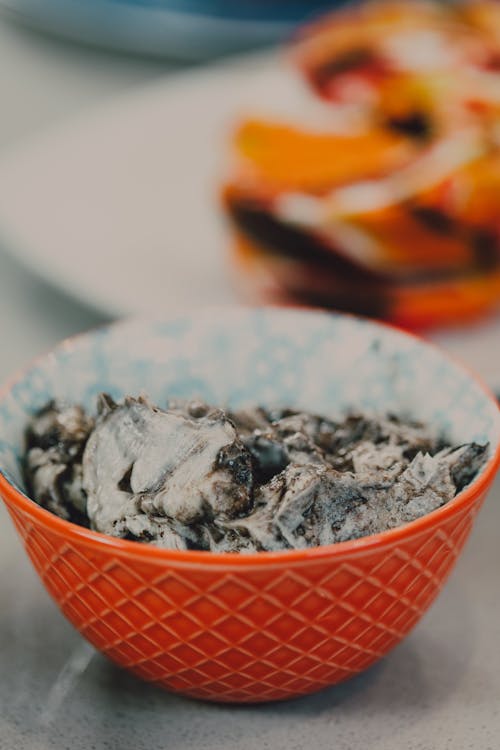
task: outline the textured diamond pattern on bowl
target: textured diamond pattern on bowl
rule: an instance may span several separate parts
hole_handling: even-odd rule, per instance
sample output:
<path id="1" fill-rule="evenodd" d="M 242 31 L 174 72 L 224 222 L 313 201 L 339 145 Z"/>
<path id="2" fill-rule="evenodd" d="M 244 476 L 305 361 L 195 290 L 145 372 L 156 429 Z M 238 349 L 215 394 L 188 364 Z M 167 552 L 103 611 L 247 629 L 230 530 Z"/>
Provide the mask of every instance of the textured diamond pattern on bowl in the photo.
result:
<path id="1" fill-rule="evenodd" d="M 480 499 L 428 529 L 370 551 L 358 550 L 342 557 L 293 562 L 289 565 L 203 566 L 125 556 L 105 547 L 89 547 L 84 539 L 59 534 L 11 505 L 9 509 L 31 559 L 46 586 L 67 617 L 87 639 L 117 663 L 147 679 L 192 696 L 226 701 L 249 701 L 277 699 L 313 691 L 354 675 L 381 657 L 407 634 L 435 598 L 469 534 Z"/>

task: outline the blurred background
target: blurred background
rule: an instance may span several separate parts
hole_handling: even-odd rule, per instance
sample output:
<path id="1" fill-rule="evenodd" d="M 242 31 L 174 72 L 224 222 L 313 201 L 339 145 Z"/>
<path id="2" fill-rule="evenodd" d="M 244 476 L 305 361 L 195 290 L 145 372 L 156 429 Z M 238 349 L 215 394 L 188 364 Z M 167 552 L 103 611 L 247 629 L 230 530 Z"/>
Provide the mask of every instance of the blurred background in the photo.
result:
<path id="1" fill-rule="evenodd" d="M 9 348 L 1 363 L 2 378 L 62 337 L 102 321 L 140 312 L 166 314 L 207 304 L 264 303 L 327 307 L 378 317 L 430 336 L 469 362 L 495 387 L 500 386 L 499 363 L 491 354 L 499 334 L 500 264 L 499 206 L 500 6 L 491 0 L 464 0 L 458 3 L 382 1 L 355 5 L 322 0 L 159 0 L 138 2 L 114 0 L 0 0 L 0 74 L 2 101 L 0 132 L 0 306 Z"/>
<path id="2" fill-rule="evenodd" d="M 151 98 L 160 103 L 168 90 L 202 69 L 210 69 L 216 59 L 235 52 L 272 45 L 287 38 L 299 20 L 333 3 L 322 0 L 298 0 L 270 2 L 262 0 L 172 0 L 145 2 L 121 2 L 114 0 L 1 0 L 0 5 L 0 91 L 2 99 L 0 129 L 0 216 L 0 318 L 4 344 L 0 373 L 2 379 L 61 338 L 134 309 L 122 297 L 133 299 L 136 293 L 129 287 L 131 276 L 122 272 L 114 257 L 128 255 L 131 274 L 152 232 L 143 229 L 151 217 L 140 203 L 149 201 L 147 193 L 158 191 L 159 210 L 168 225 L 169 204 L 160 195 L 169 184 L 184 177 L 169 165 L 167 153 L 162 185 L 155 173 L 147 175 L 148 164 L 162 158 L 162 144 L 172 151 L 172 140 L 183 136 L 178 131 L 169 132 L 168 121 L 158 126 L 156 144 L 148 144 L 148 129 L 156 114 L 133 98 L 158 80 L 158 88 Z M 121 131 L 123 140 L 114 156 L 121 162 L 126 160 L 129 134 L 118 113 L 105 133 L 100 124 L 107 117 L 97 114 L 96 130 L 86 136 L 85 115 L 114 105 L 115 99 L 126 108 L 130 97 L 129 114 L 142 108 L 144 130 L 138 137 L 148 155 L 137 153 L 134 164 L 124 165 L 125 177 L 142 181 L 145 192 L 115 197 L 121 183 L 111 159 L 100 161 Z M 104 192 L 114 204 L 122 235 L 97 242 L 99 217 L 94 214 L 97 205 L 87 205 L 101 179 L 106 181 Z M 85 147 L 90 151 L 86 184 L 78 193 L 81 178 L 69 163 L 65 177 L 55 172 L 66 167 L 65 143 L 79 127 L 82 135 L 70 157 L 79 161 L 79 169 L 85 168 Z M 153 255 L 161 244 L 162 271 L 169 268 L 169 239 L 162 241 L 158 218 L 154 218 L 161 237 L 155 239 Z M 114 278 L 95 300 L 95 278 L 107 272 Z M 70 209 L 79 216 L 68 216 L 69 234 L 61 235 L 59 226 Z M 108 268 L 101 270 L 100 249 L 107 242 Z M 122 285 L 117 305 L 109 299 L 109 290 Z M 129 199 L 136 209 L 131 214 L 123 204 Z M 200 134 L 208 152 L 213 150 L 207 138 Z M 234 93 L 229 86 L 223 94 L 230 99 Z M 174 234 L 172 245 L 180 244 Z M 85 269 L 92 270 L 82 279 Z"/>
<path id="3" fill-rule="evenodd" d="M 77 40 L 133 53 L 190 60 L 205 60 L 230 53 L 285 41 L 292 30 L 307 18 L 340 4 L 342 0 L 227 0 L 92 0 L 86 3 L 79 0 L 2 0 L 2 4 L 10 16 L 31 26 Z"/>

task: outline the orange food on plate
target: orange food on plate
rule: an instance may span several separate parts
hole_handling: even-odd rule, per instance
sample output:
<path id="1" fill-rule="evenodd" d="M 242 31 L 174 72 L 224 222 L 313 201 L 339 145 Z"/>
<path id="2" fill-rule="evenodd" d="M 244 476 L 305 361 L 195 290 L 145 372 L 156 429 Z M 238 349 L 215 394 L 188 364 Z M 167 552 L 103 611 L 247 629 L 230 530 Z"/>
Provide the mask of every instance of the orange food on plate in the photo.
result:
<path id="1" fill-rule="evenodd" d="M 315 194 L 349 181 L 377 176 L 384 173 L 388 167 L 396 168 L 409 161 L 416 148 L 407 139 L 383 129 L 375 129 L 351 135 L 309 132 L 285 125 L 252 120 L 243 124 L 236 134 L 235 143 L 250 175 L 277 190 L 309 190 Z"/>
<path id="2" fill-rule="evenodd" d="M 452 4 L 411 0 L 407 2 L 370 2 L 333 13 L 299 32 L 290 52 L 290 75 L 305 78 L 313 114 L 320 105 L 325 116 L 316 124 L 301 124 L 300 118 L 250 117 L 238 126 L 233 143 L 233 167 L 222 193 L 223 203 L 233 228 L 236 264 L 248 283 L 281 299 L 348 310 L 391 319 L 413 328 L 466 320 L 498 305 L 500 297 L 500 6 L 491 0 L 466 0 Z"/>

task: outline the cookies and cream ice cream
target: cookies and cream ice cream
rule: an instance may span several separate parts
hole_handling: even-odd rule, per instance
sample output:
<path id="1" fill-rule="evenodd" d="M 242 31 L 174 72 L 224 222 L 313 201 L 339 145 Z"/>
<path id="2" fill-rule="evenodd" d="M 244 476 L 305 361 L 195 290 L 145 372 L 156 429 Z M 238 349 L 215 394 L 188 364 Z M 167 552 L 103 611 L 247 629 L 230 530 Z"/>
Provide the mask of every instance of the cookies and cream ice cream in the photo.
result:
<path id="1" fill-rule="evenodd" d="M 220 552 L 250 552 L 298 549 L 350 540 L 399 526 L 443 506 L 470 482 L 486 460 L 489 447 L 472 443 L 454 446 L 427 426 L 391 414 L 379 418 L 355 413 L 339 421 L 295 409 L 267 409 L 262 407 L 232 411 L 211 407 L 200 401 L 171 402 L 165 410 L 142 398 L 126 397 L 120 404 L 104 393 L 99 398 L 96 418 L 87 415 L 80 406 L 51 403 L 33 417 L 27 429 L 25 472 L 29 491 L 39 504 L 60 516 L 105 534 L 173 549 L 193 549 Z"/>

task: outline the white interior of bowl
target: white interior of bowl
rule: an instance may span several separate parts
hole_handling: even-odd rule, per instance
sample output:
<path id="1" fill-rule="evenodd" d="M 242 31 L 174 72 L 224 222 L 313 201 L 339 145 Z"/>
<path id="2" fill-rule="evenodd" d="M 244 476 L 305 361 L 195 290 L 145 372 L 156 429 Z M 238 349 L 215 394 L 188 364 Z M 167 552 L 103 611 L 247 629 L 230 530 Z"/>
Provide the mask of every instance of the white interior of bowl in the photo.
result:
<path id="1" fill-rule="evenodd" d="M 68 341 L 30 368 L 0 399 L 0 469 L 19 490 L 25 490 L 20 465 L 25 427 L 30 415 L 53 397 L 82 404 L 93 412 L 97 394 L 104 390 L 115 396 L 146 394 L 161 407 L 170 397 L 200 397 L 214 404 L 237 406 L 253 404 L 298 406 L 333 417 L 350 410 L 411 415 L 445 433 L 456 443 L 470 441 L 489 442 L 494 449 L 500 438 L 500 412 L 474 379 L 437 350 L 409 336 L 386 327 L 347 316 L 272 309 L 223 308 L 165 322 L 137 321 L 126 322 Z"/>

